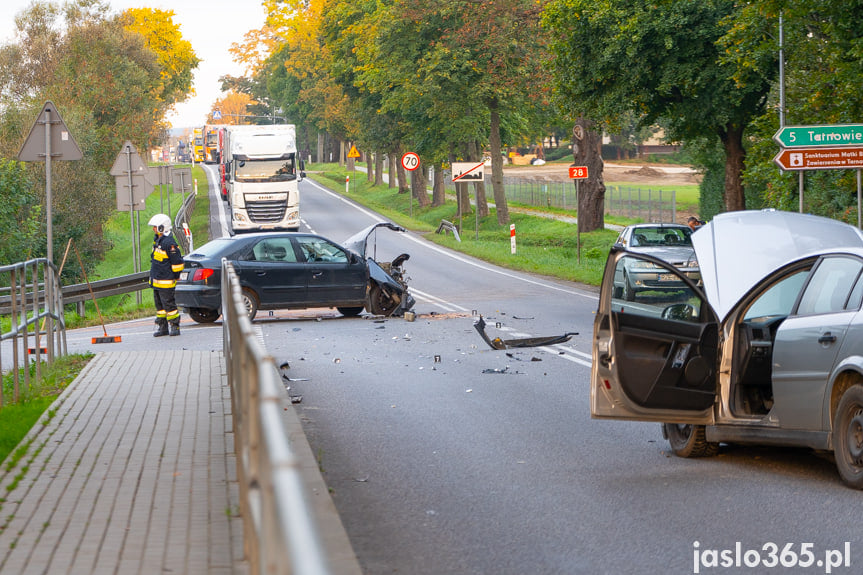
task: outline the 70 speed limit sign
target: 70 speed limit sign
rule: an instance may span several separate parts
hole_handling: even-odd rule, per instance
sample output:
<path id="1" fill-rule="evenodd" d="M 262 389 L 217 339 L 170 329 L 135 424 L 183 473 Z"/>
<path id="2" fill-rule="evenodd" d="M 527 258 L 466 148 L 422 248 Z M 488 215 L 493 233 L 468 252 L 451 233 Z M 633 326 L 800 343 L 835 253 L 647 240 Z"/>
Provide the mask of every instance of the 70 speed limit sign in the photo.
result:
<path id="1" fill-rule="evenodd" d="M 417 153 L 411 152 L 407 152 L 402 156 L 401 161 L 402 166 L 408 171 L 412 171 L 418 168 L 420 164 L 420 159 Z"/>

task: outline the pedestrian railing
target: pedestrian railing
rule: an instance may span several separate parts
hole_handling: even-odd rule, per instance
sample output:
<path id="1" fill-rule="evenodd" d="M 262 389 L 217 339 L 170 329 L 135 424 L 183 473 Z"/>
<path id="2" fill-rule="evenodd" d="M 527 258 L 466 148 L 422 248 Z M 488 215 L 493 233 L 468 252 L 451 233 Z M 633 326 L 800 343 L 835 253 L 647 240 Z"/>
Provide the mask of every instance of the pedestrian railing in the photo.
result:
<path id="1" fill-rule="evenodd" d="M 30 364 L 28 358 L 31 354 L 35 360 L 35 378 L 40 379 L 42 358 L 50 365 L 56 356 L 67 354 L 65 323 L 63 312 L 63 296 L 56 267 L 45 258 L 39 258 L 0 267 L 0 291 L 5 293 L 2 299 L 7 300 L 0 312 L 3 327 L 0 341 L 11 341 L 12 369 L 12 401 L 18 400 L 22 384 L 19 371 L 23 372 L 23 386 L 25 391 L 30 385 L 30 369 L 19 370 L 21 366 Z M 4 395 L 4 386 L 0 385 L 0 407 L 8 400 Z"/>
<path id="2" fill-rule="evenodd" d="M 273 357 L 267 355 L 254 336 L 241 296 L 240 284 L 231 262 L 222 260 L 223 353 L 226 360 L 231 397 L 241 512 L 244 526 L 244 550 L 250 565 L 250 573 L 309 575 L 322 575 L 330 573 L 317 527 L 302 483 L 299 461 L 292 452 L 283 420 L 282 410 L 290 405 Z"/>

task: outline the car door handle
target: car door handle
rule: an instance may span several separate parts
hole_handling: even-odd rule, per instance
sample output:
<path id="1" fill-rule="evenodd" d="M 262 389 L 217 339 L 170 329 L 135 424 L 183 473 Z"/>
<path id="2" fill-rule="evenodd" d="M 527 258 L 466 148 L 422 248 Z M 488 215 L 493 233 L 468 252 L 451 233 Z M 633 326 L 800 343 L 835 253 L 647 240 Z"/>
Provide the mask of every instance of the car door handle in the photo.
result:
<path id="1" fill-rule="evenodd" d="M 315 278 L 320 278 L 323 274 L 323 272 L 321 271 L 317 271 L 312 273 L 312 277 Z"/>
<path id="2" fill-rule="evenodd" d="M 833 343 L 837 340 L 836 336 L 831 334 L 830 332 L 826 332 L 826 333 L 819 337 L 818 340 L 819 343 Z"/>

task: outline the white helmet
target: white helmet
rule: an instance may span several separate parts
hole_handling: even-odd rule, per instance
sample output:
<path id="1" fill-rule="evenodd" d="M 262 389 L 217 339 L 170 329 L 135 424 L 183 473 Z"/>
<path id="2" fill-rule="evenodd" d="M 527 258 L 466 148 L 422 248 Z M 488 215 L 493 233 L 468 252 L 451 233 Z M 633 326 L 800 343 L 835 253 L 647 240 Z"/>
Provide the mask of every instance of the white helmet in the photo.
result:
<path id="1" fill-rule="evenodd" d="M 171 233 L 172 226 L 170 218 L 166 215 L 160 213 L 153 216 L 150 220 L 148 224 L 149 226 L 156 227 L 161 234 L 166 235 Z"/>

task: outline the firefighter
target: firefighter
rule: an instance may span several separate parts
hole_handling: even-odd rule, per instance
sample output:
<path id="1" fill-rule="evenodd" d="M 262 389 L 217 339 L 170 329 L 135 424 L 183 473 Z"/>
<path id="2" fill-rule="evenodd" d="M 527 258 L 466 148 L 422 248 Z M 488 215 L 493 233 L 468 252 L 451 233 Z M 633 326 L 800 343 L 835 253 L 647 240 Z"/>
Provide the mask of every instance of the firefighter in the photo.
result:
<path id="1" fill-rule="evenodd" d="M 152 226 L 155 234 L 151 256 L 150 285 L 152 286 L 156 311 L 156 317 L 155 321 L 157 328 L 153 335 L 157 337 L 168 335 L 173 336 L 179 335 L 180 314 L 175 302 L 175 288 L 177 279 L 184 266 L 183 260 L 179 247 L 171 234 L 172 228 L 170 218 L 164 214 L 156 214 L 150 220 L 148 225 Z"/>

